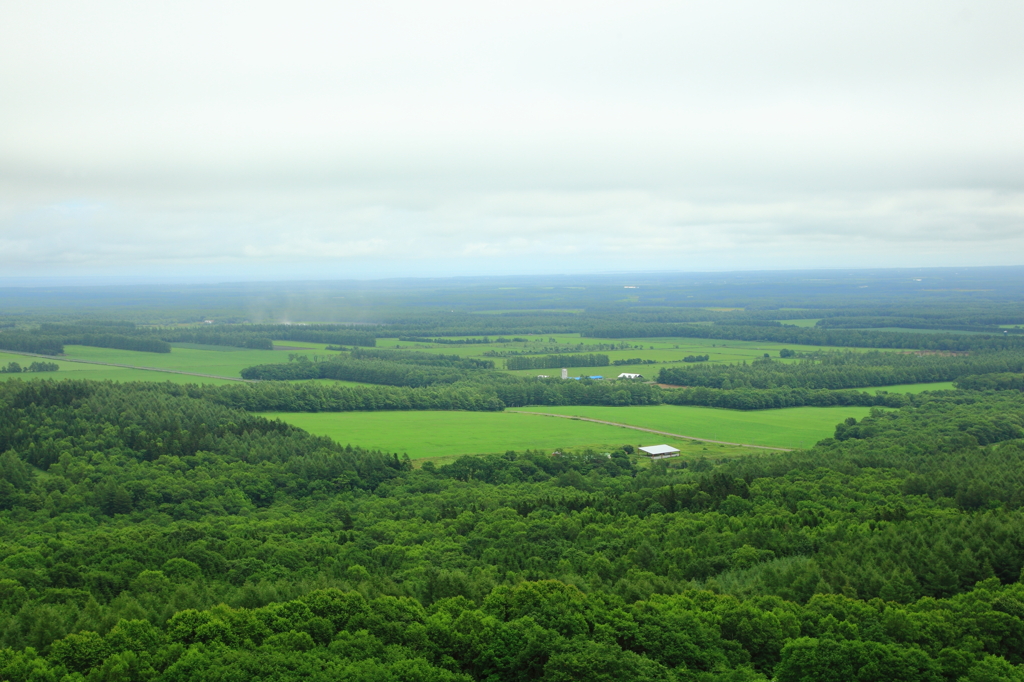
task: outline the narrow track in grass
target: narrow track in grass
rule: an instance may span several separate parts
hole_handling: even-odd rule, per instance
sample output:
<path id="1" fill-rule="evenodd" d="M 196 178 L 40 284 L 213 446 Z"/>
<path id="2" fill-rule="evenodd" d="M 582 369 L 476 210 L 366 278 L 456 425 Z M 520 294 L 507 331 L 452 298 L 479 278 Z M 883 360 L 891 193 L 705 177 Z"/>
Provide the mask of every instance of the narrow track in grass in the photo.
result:
<path id="1" fill-rule="evenodd" d="M 254 380 L 247 380 L 240 378 L 168 369 L 120 364 L 98 361 L 71 358 L 62 356 L 54 356 L 2 349 L 0 352 L 57 361 L 78 363 L 157 372 L 217 379 L 247 383 L 258 383 Z"/>
<path id="2" fill-rule="evenodd" d="M 794 449 L 731 442 L 695 437 L 626 424 L 578 416 L 518 410 L 505 410 L 509 412 L 541 416 L 554 417 L 584 421 L 636 430 L 674 438 L 718 444 L 777 451 L 790 451 Z"/>

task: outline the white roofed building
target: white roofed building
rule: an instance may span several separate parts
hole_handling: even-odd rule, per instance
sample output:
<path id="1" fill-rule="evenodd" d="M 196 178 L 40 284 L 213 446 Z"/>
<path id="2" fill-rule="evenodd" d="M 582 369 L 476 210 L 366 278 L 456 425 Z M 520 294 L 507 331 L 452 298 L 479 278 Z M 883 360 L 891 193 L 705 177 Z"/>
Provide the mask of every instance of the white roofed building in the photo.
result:
<path id="1" fill-rule="evenodd" d="M 679 456 L 680 452 L 677 448 L 672 447 L 668 445 L 663 444 L 661 445 L 657 445 L 644 447 L 640 447 L 639 451 L 653 460 Z"/>
<path id="2" fill-rule="evenodd" d="M 620 373 L 617 378 L 620 379 L 642 379 L 643 375 L 635 373 Z"/>

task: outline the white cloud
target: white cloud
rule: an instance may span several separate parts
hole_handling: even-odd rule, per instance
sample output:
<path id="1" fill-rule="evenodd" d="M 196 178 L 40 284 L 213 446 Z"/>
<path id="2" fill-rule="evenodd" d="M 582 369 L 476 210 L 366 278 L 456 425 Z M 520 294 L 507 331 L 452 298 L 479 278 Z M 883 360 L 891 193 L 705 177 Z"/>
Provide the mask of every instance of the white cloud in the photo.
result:
<path id="1" fill-rule="evenodd" d="M 1017 263 L 1024 239 L 1024 42 L 1017 37 L 1024 6 L 1010 0 L 839 4 L 803 2 L 477 3 L 134 3 L 105 1 L 5 4 L 0 10 L 0 242 L 0 268 L 11 275 L 131 271 L 155 275 L 196 270 L 267 277 L 334 272 L 339 265 L 370 275 L 621 269 L 627 266 L 688 269 Z"/>

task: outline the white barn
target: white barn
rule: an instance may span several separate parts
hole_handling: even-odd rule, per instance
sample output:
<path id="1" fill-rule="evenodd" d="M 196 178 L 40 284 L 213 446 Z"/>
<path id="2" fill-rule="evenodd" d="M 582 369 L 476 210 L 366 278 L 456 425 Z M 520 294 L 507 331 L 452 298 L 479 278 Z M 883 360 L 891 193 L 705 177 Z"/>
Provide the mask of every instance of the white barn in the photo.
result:
<path id="1" fill-rule="evenodd" d="M 620 379 L 642 379 L 644 375 L 633 373 L 620 373 L 617 378 Z"/>
<path id="2" fill-rule="evenodd" d="M 658 445 L 643 447 L 639 448 L 640 452 L 648 456 L 653 460 L 679 456 L 680 451 L 676 448 L 664 444 Z"/>

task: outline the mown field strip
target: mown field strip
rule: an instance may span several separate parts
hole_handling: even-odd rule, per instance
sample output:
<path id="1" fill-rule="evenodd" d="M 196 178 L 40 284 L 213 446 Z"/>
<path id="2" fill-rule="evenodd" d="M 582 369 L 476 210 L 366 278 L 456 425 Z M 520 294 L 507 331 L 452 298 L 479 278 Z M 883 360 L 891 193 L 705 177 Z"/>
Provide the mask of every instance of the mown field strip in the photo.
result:
<path id="1" fill-rule="evenodd" d="M 783 451 L 790 451 L 790 448 L 785 448 L 748 444 L 702 438 L 673 433 L 620 423 L 570 415 L 518 410 L 506 410 L 509 412 L 584 421 L 630 429 L 676 438 L 716 444 L 730 445 L 749 448 Z"/>

